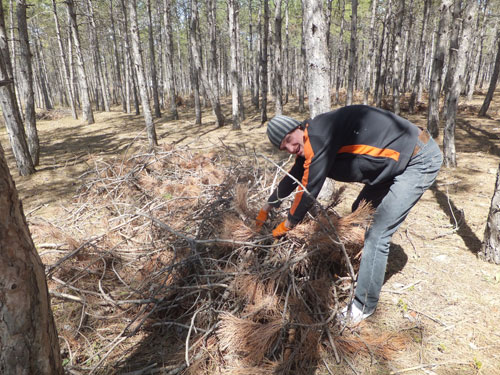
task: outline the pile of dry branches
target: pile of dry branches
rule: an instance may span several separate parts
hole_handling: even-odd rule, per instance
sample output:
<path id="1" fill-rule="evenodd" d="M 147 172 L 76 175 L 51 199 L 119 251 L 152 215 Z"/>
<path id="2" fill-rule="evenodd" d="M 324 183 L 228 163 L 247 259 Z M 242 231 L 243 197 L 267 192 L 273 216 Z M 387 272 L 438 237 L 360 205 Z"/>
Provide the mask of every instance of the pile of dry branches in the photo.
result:
<path id="1" fill-rule="evenodd" d="M 217 154 L 167 147 L 152 153 L 146 152 L 108 162 L 95 158 L 73 206 L 57 221 L 32 223 L 32 230 L 47 270 L 55 315 L 67 370 L 74 373 L 139 373 L 196 374 L 218 372 L 228 374 L 273 374 L 306 373 L 323 363 L 326 355 L 338 360 L 346 353 L 359 350 L 360 342 L 340 335 L 342 329 L 335 318 L 340 307 L 352 294 L 352 283 L 365 229 L 370 219 L 370 208 L 364 205 L 352 214 L 342 218 L 334 211 L 342 192 L 335 193 L 330 209 L 319 208 L 317 217 L 310 216 L 279 241 L 273 239 L 270 230 L 285 217 L 287 204 L 271 218 L 260 233 L 253 228 L 257 210 L 269 195 L 275 176 L 276 167 L 255 155 Z M 368 350 L 384 355 L 383 337 Z"/>

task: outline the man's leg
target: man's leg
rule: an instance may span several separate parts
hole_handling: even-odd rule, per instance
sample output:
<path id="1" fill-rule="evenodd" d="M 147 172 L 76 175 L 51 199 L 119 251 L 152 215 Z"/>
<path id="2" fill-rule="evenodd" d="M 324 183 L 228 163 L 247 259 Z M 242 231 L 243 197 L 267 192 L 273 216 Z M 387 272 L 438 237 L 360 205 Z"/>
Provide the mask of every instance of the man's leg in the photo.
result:
<path id="1" fill-rule="evenodd" d="M 365 236 L 365 240 L 355 293 L 355 305 L 365 313 L 372 313 L 376 308 L 384 279 L 391 237 L 407 216 L 411 208 L 415 205 L 422 195 L 432 184 L 436 178 L 442 163 L 442 155 L 436 143 L 431 139 L 427 144 L 423 145 L 419 153 L 411 159 L 405 171 L 400 175 L 396 177 L 379 203 L 374 214 L 372 223 Z M 363 195 L 377 197 L 376 189 L 368 188 Z M 378 203 L 376 198 L 373 203 Z"/>

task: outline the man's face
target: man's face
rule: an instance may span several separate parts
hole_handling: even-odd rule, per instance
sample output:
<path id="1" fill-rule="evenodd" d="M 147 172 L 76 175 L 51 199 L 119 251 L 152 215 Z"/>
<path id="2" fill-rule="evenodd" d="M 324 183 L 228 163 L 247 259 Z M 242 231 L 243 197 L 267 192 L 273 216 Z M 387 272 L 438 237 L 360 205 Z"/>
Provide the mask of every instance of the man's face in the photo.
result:
<path id="1" fill-rule="evenodd" d="M 298 155 L 304 157 L 304 131 L 297 127 L 296 129 L 287 134 L 281 143 L 280 150 L 285 150 L 289 153 Z"/>

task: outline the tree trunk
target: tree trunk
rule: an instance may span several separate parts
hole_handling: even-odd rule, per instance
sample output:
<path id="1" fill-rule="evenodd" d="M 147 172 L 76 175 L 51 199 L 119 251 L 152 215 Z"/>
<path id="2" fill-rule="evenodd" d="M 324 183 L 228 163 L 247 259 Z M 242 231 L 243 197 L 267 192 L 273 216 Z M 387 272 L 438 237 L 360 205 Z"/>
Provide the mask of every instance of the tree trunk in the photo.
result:
<path id="1" fill-rule="evenodd" d="M 379 47 L 379 48 L 376 60 L 376 74 L 374 92 L 374 99 L 376 107 L 380 107 L 382 98 L 382 94 L 384 81 L 383 76 L 383 69 L 382 65 L 383 61 L 384 45 L 389 43 L 386 43 L 388 26 L 389 21 L 392 15 L 392 1 L 388 0 L 387 11 L 384 16 L 383 25 Z"/>
<path id="2" fill-rule="evenodd" d="M 467 88 L 467 100 L 470 101 L 472 100 L 477 79 L 479 71 L 480 64 L 480 60 L 486 28 L 486 13 L 488 4 L 488 0 L 486 0 L 482 8 L 482 12 L 478 12 L 477 22 L 476 29 L 479 29 L 479 25 L 481 22 L 481 16 L 482 14 L 483 21 L 479 32 L 475 36 L 475 40 L 471 55 L 472 65 L 469 71 L 470 71 L 468 83 Z"/>
<path id="3" fill-rule="evenodd" d="M 240 92 L 241 88 L 241 80 L 239 66 L 240 62 L 239 61 L 240 57 L 238 45 L 238 25 L 239 9 L 237 0 L 228 0 L 228 15 L 229 21 L 228 25 L 230 42 L 230 52 L 231 56 L 230 61 L 230 67 L 232 102 L 232 120 L 233 122 L 232 129 L 237 130 L 241 129 L 240 123 L 242 114 L 241 111 L 242 106 Z"/>
<path id="4" fill-rule="evenodd" d="M 160 104 L 158 92 L 158 83 L 156 66 L 155 55 L 156 55 L 155 51 L 153 35 L 153 25 L 151 7 L 151 0 L 147 0 L 148 23 L 148 38 L 150 54 L 150 65 L 152 85 L 153 100 L 155 117 L 161 118 Z"/>
<path id="5" fill-rule="evenodd" d="M 223 115 L 219 99 L 209 82 L 207 74 L 203 69 L 201 61 L 201 57 L 199 52 L 201 43 L 198 38 L 199 19 L 198 12 L 198 5 L 197 0 L 191 0 L 190 38 L 191 51 L 193 58 L 193 65 L 195 70 L 195 74 L 200 78 L 203 88 L 210 101 L 213 111 L 216 117 L 216 126 L 223 126 L 225 121 L 224 115 Z"/>
<path id="6" fill-rule="evenodd" d="M 308 70 L 308 83 L 307 88 L 309 100 L 310 115 L 311 119 L 320 114 L 330 110 L 329 64 L 328 63 L 328 49 L 326 44 L 325 19 L 322 2 L 321 0 L 306 1 L 304 9 L 305 33 L 306 51 Z"/>
<path id="7" fill-rule="evenodd" d="M 282 37 L 281 33 L 282 25 L 282 16 L 281 12 L 282 4 L 282 0 L 275 0 L 275 18 L 274 22 L 275 26 L 274 41 L 274 78 L 275 98 L 275 115 L 281 115 L 283 111 L 283 90 L 282 57 L 283 52 L 282 43 Z"/>
<path id="8" fill-rule="evenodd" d="M 298 97 L 298 109 L 300 113 L 305 112 L 305 95 L 307 75 L 306 53 L 305 30 L 305 24 L 304 16 L 302 16 L 301 31 L 300 59 L 298 64 L 299 68 Z M 304 2 L 302 2 L 302 15 L 304 15 Z"/>
<path id="9" fill-rule="evenodd" d="M 445 103 L 446 109 L 446 122 L 443 139 L 443 144 L 444 164 L 448 167 L 456 167 L 455 135 L 456 121 L 456 115 L 458 106 L 458 102 L 464 80 L 465 80 L 466 56 L 471 46 L 472 32 L 472 27 L 477 11 L 477 0 L 469 0 L 465 10 L 462 25 L 462 35 L 457 55 L 457 65 L 452 78 L 447 102 Z"/>
<path id="10" fill-rule="evenodd" d="M 352 104 L 354 85 L 356 69 L 356 53 L 357 49 L 356 45 L 357 41 L 356 32 L 357 34 L 357 14 L 358 0 L 351 0 L 352 13 L 351 14 L 351 33 L 350 37 L 349 58 L 348 84 L 347 90 L 346 101 L 346 105 L 350 105 Z"/>
<path id="11" fill-rule="evenodd" d="M 80 88 L 80 94 L 82 106 L 82 117 L 88 124 L 92 124 L 95 122 L 90 100 L 87 77 L 87 75 L 85 71 L 83 57 L 81 49 L 75 11 L 74 8 L 74 0 L 66 0 L 67 9 L 69 18 L 68 19 L 70 25 L 74 46 L 77 63 L 78 81 Z"/>
<path id="12" fill-rule="evenodd" d="M 25 0 L 17 0 L 17 4 L 16 9 L 19 35 L 20 57 L 20 77 L 25 88 L 25 124 L 28 146 L 32 161 L 34 166 L 39 165 L 40 148 L 38 134 L 36 126 L 35 104 L 34 100 L 33 81 L 33 75 L 28 33 L 26 13 L 26 9 L 27 5 Z"/>
<path id="13" fill-rule="evenodd" d="M 44 70 L 43 66 L 42 47 L 39 38 L 38 31 L 35 31 L 33 39 L 33 43 L 36 61 L 38 62 L 38 74 L 40 86 L 40 92 L 42 97 L 43 103 L 45 109 L 50 110 L 53 108 L 52 103 L 49 96 L 49 90 L 47 82 L 47 76 Z"/>
<path id="14" fill-rule="evenodd" d="M 500 29 L 497 33 L 496 38 L 498 44 L 497 46 L 497 50 L 494 67 L 489 86 L 486 96 L 480 110 L 478 114 L 480 116 L 485 116 L 488 110 L 495 91 L 499 75 L 500 69 Z"/>
<path id="15" fill-rule="evenodd" d="M 17 167 L 20 175 L 25 176 L 34 173 L 35 169 L 30 155 L 28 146 L 26 141 L 26 137 L 15 94 L 12 76 L 12 70 L 4 18 L 3 7 L 0 2 L 0 100 L 3 114 L 13 154 L 15 158 Z M 0 346 L 3 344 L 0 339 Z M 9 212 L 7 211 L 0 211 L 1 212 Z"/>
<path id="16" fill-rule="evenodd" d="M 166 92 L 168 96 L 170 105 L 170 114 L 175 121 L 179 118 L 177 109 L 176 98 L 176 88 L 174 82 L 174 72 L 173 55 L 174 51 L 173 46 L 172 32 L 171 9 L 172 4 L 170 0 L 164 0 L 164 28 L 165 44 L 164 51 L 165 54 L 164 58 L 166 67 L 165 82 L 166 86 Z"/>
<path id="17" fill-rule="evenodd" d="M 481 251 L 479 255 L 483 260 L 500 265 L 500 209 L 499 211 L 500 203 L 500 164 L 497 172 L 495 188 L 490 207 L 483 240 Z"/>
<path id="18" fill-rule="evenodd" d="M 373 57 L 375 49 L 376 42 L 375 41 L 375 35 L 374 30 L 376 14 L 377 4 L 377 0 L 372 0 L 371 5 L 371 14 L 369 32 L 369 50 L 368 55 L 366 61 L 366 66 L 365 77 L 364 96 L 363 103 L 368 105 L 370 91 L 371 87 L 371 82 L 373 61 Z"/>
<path id="19" fill-rule="evenodd" d="M 56 1 L 52 0 L 52 7 L 54 15 L 55 29 L 59 48 L 60 58 L 60 62 L 63 70 L 64 78 L 65 83 L 70 106 L 72 111 L 72 115 L 74 119 L 78 118 L 75 101 L 73 93 L 72 83 L 70 79 L 70 76 L 65 58 L 66 54 L 64 48 L 61 35 L 60 30 L 59 22 L 57 14 Z"/>
<path id="20" fill-rule="evenodd" d="M 440 11 L 441 14 L 436 38 L 436 42 L 433 62 L 432 65 L 431 78 L 429 92 L 429 101 L 428 110 L 427 129 L 433 137 L 437 137 L 439 133 L 439 104 L 442 81 L 441 77 L 445 59 L 447 42 L 448 29 L 451 16 L 451 7 L 453 4 L 453 0 L 442 0 Z"/>
<path id="21" fill-rule="evenodd" d="M 340 19 L 339 42 L 337 54 L 336 78 L 335 101 L 337 105 L 340 100 L 339 94 L 342 80 L 342 71 L 343 43 L 343 39 L 345 20 L 344 21 L 345 7 L 345 0 L 339 0 L 338 4 L 339 8 Z"/>
<path id="22" fill-rule="evenodd" d="M 119 56 L 118 45 L 116 34 L 114 17 L 113 6 L 113 0 L 109 0 L 110 9 L 110 13 L 111 33 L 113 41 L 113 51 L 114 65 L 116 72 L 115 82 L 118 87 L 119 94 L 121 99 L 122 107 L 123 112 L 127 112 L 127 107 L 126 98 L 123 86 L 122 80 L 121 65 L 121 61 Z"/>
<path id="23" fill-rule="evenodd" d="M 268 50 L 269 28 L 269 0 L 263 0 L 264 14 L 263 21 L 261 53 L 260 67 L 261 83 L 261 124 L 264 124 L 267 120 L 267 105 L 268 83 Z"/>
<path id="24" fill-rule="evenodd" d="M 426 31 L 430 12 L 431 0 L 424 0 L 424 5 L 422 26 L 420 34 L 420 38 L 417 59 L 417 64 L 416 68 L 415 79 L 413 85 L 412 93 L 409 102 L 409 113 L 415 113 L 415 107 L 422 84 L 422 70 L 424 65 L 424 61 L 426 48 Z"/>
<path id="25" fill-rule="evenodd" d="M 90 29 L 90 33 L 91 37 L 94 63 L 97 87 L 95 92 L 100 93 L 103 103 L 103 107 L 106 112 L 110 112 L 109 100 L 108 93 L 106 87 L 103 70 L 101 66 L 101 55 L 99 41 L 97 35 L 97 27 L 95 21 L 92 0 L 87 0 L 88 9 L 89 13 Z"/>
<path id="26" fill-rule="evenodd" d="M 0 368 L 3 374 L 20 374 L 63 375 L 63 371 L 57 334 L 51 309 L 49 295 L 45 277 L 44 267 L 33 244 L 13 180 L 9 172 L 2 147 L 0 145 L 0 210 L 1 214 L 0 219 L 0 282 L 2 289 L 0 300 Z"/>
<path id="27" fill-rule="evenodd" d="M 150 149 L 158 145 L 156 132 L 150 108 L 148 92 L 147 90 L 141 46 L 137 21 L 136 6 L 136 0 L 129 0 L 128 2 L 130 34 L 131 38 L 132 52 L 137 78 L 137 83 L 141 100 L 142 107 L 148 138 Z M 124 6 L 124 0 L 122 0 L 122 6 Z"/>
<path id="28" fill-rule="evenodd" d="M 405 0 L 400 0 L 396 16 L 395 25 L 395 35 L 393 49 L 393 53 L 394 59 L 393 63 L 392 80 L 393 104 L 393 112 L 398 115 L 400 114 L 400 86 L 401 68 L 400 49 L 402 28 L 405 11 Z"/>

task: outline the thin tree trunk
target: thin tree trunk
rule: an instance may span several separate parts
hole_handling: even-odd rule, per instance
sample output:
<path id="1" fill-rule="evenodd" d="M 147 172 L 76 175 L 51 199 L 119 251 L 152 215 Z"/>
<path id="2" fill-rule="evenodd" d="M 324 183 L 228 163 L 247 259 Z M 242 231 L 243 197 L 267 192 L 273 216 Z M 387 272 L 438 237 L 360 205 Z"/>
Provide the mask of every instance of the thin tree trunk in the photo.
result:
<path id="1" fill-rule="evenodd" d="M 338 4 L 339 8 L 340 20 L 339 43 L 337 54 L 336 78 L 335 101 L 337 105 L 340 101 L 340 90 L 342 79 L 341 69 L 343 58 L 343 39 L 345 20 L 344 21 L 345 7 L 345 0 L 339 0 Z"/>
<path id="2" fill-rule="evenodd" d="M 151 0 L 147 0 L 148 23 L 148 38 L 150 54 L 150 65 L 152 85 L 153 100 L 155 117 L 161 118 L 161 114 L 159 97 L 158 92 L 158 83 L 155 56 L 156 55 L 155 51 L 153 35 L 153 25 L 151 7 Z"/>
<path id="3" fill-rule="evenodd" d="M 201 57 L 199 52 L 201 43 L 198 38 L 199 19 L 198 12 L 198 5 L 197 0 L 191 0 L 191 9 L 190 32 L 190 39 L 191 51 L 193 58 L 193 62 L 195 73 L 200 79 L 204 90 L 209 99 L 214 113 L 216 117 L 216 126 L 223 126 L 225 121 L 224 115 L 223 115 L 219 99 L 216 92 L 215 93 L 210 84 L 206 73 L 203 69 L 201 61 Z"/>
<path id="4" fill-rule="evenodd" d="M 49 96 L 47 81 L 47 76 L 43 68 L 43 60 L 41 51 L 42 47 L 40 42 L 38 33 L 36 31 L 34 34 L 33 42 L 35 57 L 38 63 L 37 68 L 38 66 L 38 74 L 40 85 L 40 91 L 45 109 L 50 110 L 53 108 L 52 103 Z"/>
<path id="5" fill-rule="evenodd" d="M 268 83 L 268 50 L 269 28 L 269 0 L 263 0 L 264 13 L 262 35 L 262 44 L 260 65 L 261 85 L 261 124 L 263 124 L 268 120 L 267 113 L 267 105 Z"/>
<path id="6" fill-rule="evenodd" d="M 128 0 L 129 22 L 132 52 L 137 78 L 137 82 L 142 105 L 142 109 L 147 131 L 150 149 L 158 145 L 156 131 L 151 112 L 146 84 L 143 60 L 138 26 L 137 22 L 136 5 L 136 0 Z M 122 0 L 122 6 L 124 6 L 124 0 Z"/>
<path id="7" fill-rule="evenodd" d="M 241 129 L 240 121 L 244 118 L 241 88 L 240 59 L 241 59 L 238 38 L 239 40 L 239 6 L 237 0 L 228 0 L 228 15 L 229 21 L 228 25 L 230 42 L 230 52 L 231 56 L 230 63 L 230 67 L 232 102 L 232 120 L 233 122 L 232 129 L 237 130 Z"/>
<path id="8" fill-rule="evenodd" d="M 173 55 L 174 51 L 173 46 L 172 31 L 171 8 L 172 5 L 171 0 L 163 0 L 164 8 L 164 30 L 165 44 L 164 51 L 165 55 L 164 57 L 166 69 L 165 77 L 165 81 L 166 86 L 165 90 L 169 99 L 170 107 L 170 114 L 175 121 L 179 118 L 177 109 L 176 96 L 176 88 L 174 82 L 174 73 Z"/>
<path id="9" fill-rule="evenodd" d="M 436 38 L 436 42 L 430 82 L 427 127 L 428 130 L 433 137 L 437 137 L 439 133 L 439 105 L 442 80 L 442 72 L 446 53 L 447 37 L 451 14 L 451 7 L 453 4 L 453 0 L 442 0 L 440 11 L 441 14 Z"/>
<path id="10" fill-rule="evenodd" d="M 64 50 L 64 46 L 62 40 L 57 12 L 56 1 L 52 0 L 52 7 L 54 15 L 55 29 L 59 48 L 60 58 L 60 62 L 63 70 L 64 78 L 65 83 L 70 106 L 72 111 L 72 115 L 74 119 L 78 118 L 75 101 L 73 93 L 72 83 L 70 79 L 70 76 L 65 58 L 66 54 Z"/>
<path id="11" fill-rule="evenodd" d="M 28 33 L 26 13 L 27 4 L 25 0 L 17 0 L 16 9 L 18 25 L 20 53 L 20 77 L 25 90 L 25 124 L 28 146 L 32 161 L 34 166 L 39 165 L 40 147 L 38 134 L 36 126 L 35 104 L 34 100 L 33 81 L 33 75 Z"/>
<path id="12" fill-rule="evenodd" d="M 274 41 L 274 78 L 275 98 L 275 115 L 281 115 L 283 111 L 283 89 L 282 56 L 283 54 L 281 28 L 282 30 L 282 16 L 281 12 L 282 4 L 282 0 L 275 0 L 275 17 L 274 21 L 275 26 Z"/>
<path id="13" fill-rule="evenodd" d="M 82 52 L 80 44 L 75 10 L 74 9 L 74 0 L 66 0 L 67 9 L 69 17 L 68 19 L 70 24 L 71 32 L 73 39 L 77 63 L 78 81 L 80 88 L 80 94 L 82 105 L 82 117 L 88 124 L 92 124 L 95 122 L 90 100 L 87 77 L 85 70 Z"/>
<path id="14" fill-rule="evenodd" d="M 393 64 L 392 79 L 393 101 L 393 112 L 398 115 L 400 114 L 400 91 L 401 69 L 400 49 L 402 28 L 405 11 L 405 0 L 400 0 L 398 10 L 396 15 L 395 28 L 395 35 L 393 49 L 393 53 L 394 59 Z"/>
<path id="15" fill-rule="evenodd" d="M 326 44 L 325 19 L 322 2 L 321 0 L 312 0 L 305 3 L 304 11 L 306 51 L 308 70 L 308 83 L 307 88 L 309 100 L 310 117 L 313 118 L 318 115 L 330 110 L 329 66 L 328 61 L 328 49 Z"/>
<path id="16" fill-rule="evenodd" d="M 376 43 L 374 30 L 376 14 L 377 4 L 377 0 L 372 0 L 371 5 L 371 14 L 369 32 L 369 50 L 366 62 L 365 81 L 364 92 L 364 96 L 363 103 L 368 104 L 371 85 L 373 58 Z"/>
<path id="17" fill-rule="evenodd" d="M 489 86 L 488 91 L 485 98 L 480 110 L 478 114 L 480 116 L 485 116 L 488 110 L 495 91 L 500 71 L 500 29 L 496 35 L 496 39 L 498 44 L 493 72 L 491 77 Z"/>
<path id="18" fill-rule="evenodd" d="M 430 11 L 431 4 L 431 0 L 424 0 L 424 5 L 422 26 L 420 34 L 420 39 L 417 58 L 417 62 L 415 78 L 413 85 L 412 93 L 409 102 L 409 113 L 415 113 L 415 107 L 422 84 L 422 70 L 424 65 L 424 61 L 426 48 L 426 32 Z"/>
<path id="19" fill-rule="evenodd" d="M 477 81 L 478 74 L 480 69 L 480 61 L 482 53 L 483 43 L 485 37 L 486 25 L 487 23 L 486 18 L 486 14 L 488 7 L 488 0 L 485 0 L 482 11 L 483 20 L 479 34 L 479 37 L 476 38 L 475 44 L 473 50 L 474 50 L 473 57 L 473 62 L 472 66 L 470 70 L 470 77 L 468 85 L 467 100 L 470 101 L 472 100 L 475 88 Z M 480 14 L 478 11 L 478 28 L 480 21 Z"/>
<path id="20" fill-rule="evenodd" d="M 452 78 L 447 102 L 445 103 L 446 109 L 446 121 L 443 139 L 443 144 L 444 164 L 448 167 L 456 167 L 455 135 L 456 121 L 456 115 L 458 106 L 458 102 L 465 76 L 466 62 L 466 55 L 470 49 L 472 36 L 472 27 L 477 11 L 478 4 L 476 0 L 468 0 L 464 13 L 462 25 L 462 37 L 459 44 L 459 48 L 457 54 L 457 65 Z"/>
<path id="21" fill-rule="evenodd" d="M 351 17 L 351 33 L 350 37 L 349 58 L 348 84 L 347 90 L 346 101 L 346 105 L 352 105 L 355 76 L 356 70 L 356 59 L 357 61 L 356 52 L 357 50 L 356 45 L 357 39 L 356 35 L 357 31 L 357 14 L 358 0 L 351 0 L 351 6 L 352 10 Z"/>
<path id="22" fill-rule="evenodd" d="M 387 35 L 388 31 L 388 25 L 390 18 L 392 15 L 392 1 L 388 0 L 387 8 L 388 9 L 384 17 L 380 43 L 378 52 L 376 60 L 376 73 L 374 93 L 374 100 L 377 107 L 381 107 L 382 94 L 384 82 L 383 71 L 382 62 L 383 64 L 383 55 L 384 47 L 388 38 Z"/>
<path id="23" fill-rule="evenodd" d="M 0 210 L 1 214 L 0 219 L 0 283 L 2 287 L 2 303 L 0 315 L 0 366 L 3 374 L 24 374 L 61 375 L 65 372 L 62 367 L 58 337 L 50 305 L 50 300 L 43 265 L 31 238 L 28 227 L 16 189 L 5 159 L 3 148 L 0 145 Z"/>

